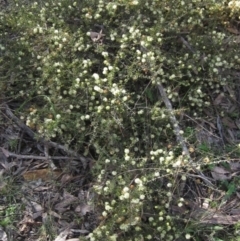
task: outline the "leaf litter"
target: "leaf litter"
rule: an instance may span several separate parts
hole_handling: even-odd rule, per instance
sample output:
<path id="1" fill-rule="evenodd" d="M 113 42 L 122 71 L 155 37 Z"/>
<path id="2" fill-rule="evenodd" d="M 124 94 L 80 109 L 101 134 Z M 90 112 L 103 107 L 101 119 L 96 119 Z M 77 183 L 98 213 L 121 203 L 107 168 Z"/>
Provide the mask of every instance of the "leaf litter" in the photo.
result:
<path id="1" fill-rule="evenodd" d="M 45 146 L 49 144 L 43 140 L 41 142 L 37 141 L 27 134 L 29 131 L 23 135 L 24 128 L 29 128 L 23 124 L 13 124 L 11 120 L 10 122 L 5 124 L 9 128 L 0 127 L 0 139 L 1 143 L 0 150 L 0 191 L 5 194 L 0 200 L 3 209 L 8 209 L 13 208 L 8 202 L 8 198 L 13 197 L 16 203 L 19 203 L 19 210 L 15 210 L 14 219 L 11 224 L 16 228 L 10 228 L 10 224 L 2 228 L 0 224 L 0 240 L 7 241 L 23 240 L 30 241 L 50 240 L 63 241 L 68 240 L 72 241 L 79 240 L 79 237 L 88 235 L 99 223 L 98 219 L 99 213 L 91 203 L 95 195 L 91 190 L 91 181 L 89 173 L 88 158 L 83 156 L 74 155 L 73 151 L 64 151 L 62 146 L 60 145 L 61 150 L 57 149 L 58 144 L 50 143 L 46 151 Z M 11 141 L 16 141 L 16 147 L 11 147 Z M 53 153 L 52 149 L 54 149 L 55 156 L 49 156 L 48 153 Z M 25 148 L 31 139 L 31 144 L 30 148 Z"/>

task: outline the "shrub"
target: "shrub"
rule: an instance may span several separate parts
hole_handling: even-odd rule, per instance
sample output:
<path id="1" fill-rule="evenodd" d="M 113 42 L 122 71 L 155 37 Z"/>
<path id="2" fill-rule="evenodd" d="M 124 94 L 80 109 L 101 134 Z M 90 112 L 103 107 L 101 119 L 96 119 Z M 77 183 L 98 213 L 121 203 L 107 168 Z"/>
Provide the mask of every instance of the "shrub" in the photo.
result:
<path id="1" fill-rule="evenodd" d="M 91 154 L 97 160 L 93 169 L 96 179 L 94 189 L 99 195 L 99 205 L 102 209 L 102 221 L 98 228 L 89 235 L 90 240 L 98 240 L 108 236 L 112 240 L 174 240 L 184 234 L 179 223 L 175 222 L 169 211 L 169 206 L 175 189 L 181 179 L 175 177 L 182 165 L 188 169 L 188 160 L 182 155 L 169 120 L 169 115 L 156 88 L 157 84 L 162 83 L 175 109 L 182 108 L 196 116 L 201 116 L 202 110 L 210 105 L 209 91 L 219 93 L 224 85 L 232 81 L 230 70 L 237 67 L 239 50 L 238 45 L 227 38 L 227 29 L 236 16 L 236 1 L 228 6 L 226 1 L 204 0 L 168 1 L 150 0 L 78 1 L 74 2 L 69 0 L 55 1 L 47 1 L 27 4 L 23 1 L 16 1 L 5 10 L 0 11 L 0 36 L 1 86 L 7 98 L 18 103 L 18 111 L 21 118 L 42 137 L 55 140 L 87 155 Z M 94 42 L 90 38 L 90 30 L 105 34 L 103 40 Z M 180 196 L 177 204 L 183 203 L 184 199 Z M 191 236 L 187 233 L 186 238 Z"/>

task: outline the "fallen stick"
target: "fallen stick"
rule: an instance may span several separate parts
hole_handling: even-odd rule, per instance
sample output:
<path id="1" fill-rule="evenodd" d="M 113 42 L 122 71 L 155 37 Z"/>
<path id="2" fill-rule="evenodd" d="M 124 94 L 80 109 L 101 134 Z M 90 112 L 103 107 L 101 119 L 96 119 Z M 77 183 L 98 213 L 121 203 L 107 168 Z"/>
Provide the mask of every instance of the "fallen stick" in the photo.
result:
<path id="1" fill-rule="evenodd" d="M 16 154 L 5 149 L 6 148 L 0 147 L 1 150 L 6 157 L 16 157 L 18 159 L 30 159 L 47 160 L 51 159 L 58 160 L 60 159 L 67 160 L 80 159 L 77 157 L 73 157 L 57 156 L 44 156 L 28 155 Z"/>

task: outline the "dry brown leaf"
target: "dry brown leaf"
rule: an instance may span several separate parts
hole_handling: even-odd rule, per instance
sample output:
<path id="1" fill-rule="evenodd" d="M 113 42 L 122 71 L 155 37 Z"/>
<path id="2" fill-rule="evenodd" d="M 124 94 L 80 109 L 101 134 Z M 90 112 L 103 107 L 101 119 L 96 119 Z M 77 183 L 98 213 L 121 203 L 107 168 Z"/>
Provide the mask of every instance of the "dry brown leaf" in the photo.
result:
<path id="1" fill-rule="evenodd" d="M 234 27 L 228 27 L 225 29 L 231 33 L 238 35 L 239 33 L 238 29 L 237 29 Z"/>
<path id="2" fill-rule="evenodd" d="M 236 172 L 236 171 L 240 171 L 240 163 L 238 162 L 230 162 L 229 165 L 231 169 L 231 171 Z"/>
<path id="3" fill-rule="evenodd" d="M 49 215 L 56 217 L 56 218 L 61 219 L 61 215 L 60 215 L 52 210 L 50 210 L 49 213 Z"/>
<path id="4" fill-rule="evenodd" d="M 240 215 L 240 209 L 231 209 L 230 212 L 231 215 Z"/>
<path id="5" fill-rule="evenodd" d="M 39 169 L 31 171 L 29 171 L 23 174 L 24 179 L 27 181 L 34 181 L 40 179 L 44 180 L 45 181 L 50 181 L 57 178 L 61 173 L 61 171 L 56 171 L 58 170 L 53 171 L 47 168 L 43 169 Z"/>
<path id="6" fill-rule="evenodd" d="M 65 230 L 58 235 L 54 241 L 66 241 L 67 236 L 70 234 L 70 230 L 68 229 Z"/>
<path id="7" fill-rule="evenodd" d="M 215 166 L 212 170 L 211 172 L 212 176 L 215 180 L 219 180 L 221 181 L 226 180 L 230 180 L 231 178 L 231 173 L 229 171 L 222 167 Z"/>
<path id="8" fill-rule="evenodd" d="M 86 204 L 80 204 L 82 205 L 78 205 L 75 209 L 75 212 L 80 213 L 84 216 L 85 215 L 89 212 L 93 210 L 93 209 L 90 205 Z"/>
<path id="9" fill-rule="evenodd" d="M 215 99 L 213 103 L 215 105 L 219 105 L 222 101 L 225 96 L 224 93 L 220 93 Z"/>
<path id="10" fill-rule="evenodd" d="M 3 229 L 4 228 L 0 227 L 0 240 L 3 241 L 7 241 L 8 240 L 7 235 Z"/>
<path id="11" fill-rule="evenodd" d="M 32 217 L 28 216 L 30 215 L 25 215 L 24 217 L 18 224 L 19 229 L 20 233 L 28 233 L 30 230 L 30 228 L 35 222 Z"/>
<path id="12" fill-rule="evenodd" d="M 222 123 L 226 126 L 233 129 L 233 128 L 237 128 L 236 124 L 234 122 L 231 118 L 227 117 L 223 117 L 222 119 Z"/>
<path id="13" fill-rule="evenodd" d="M 226 85 L 225 87 L 229 93 L 231 98 L 236 101 L 236 97 L 235 92 L 230 86 Z"/>
<path id="14" fill-rule="evenodd" d="M 5 149 L 1 147 L 0 148 L 5 156 L 5 157 L 9 157 L 9 153 L 8 150 Z"/>
<path id="15" fill-rule="evenodd" d="M 73 180 L 74 177 L 71 175 L 67 173 L 66 173 L 62 175 L 61 179 L 61 183 L 64 184 L 65 184 Z"/>
<path id="16" fill-rule="evenodd" d="M 240 128 L 240 120 L 239 119 L 235 121 L 235 123 L 239 130 Z"/>
<path id="17" fill-rule="evenodd" d="M 236 192 L 238 198 L 240 199 L 240 193 L 238 192 Z"/>
<path id="18" fill-rule="evenodd" d="M 80 200 L 76 197 L 65 191 L 63 195 L 63 199 L 58 203 L 55 206 L 55 210 L 59 211 L 61 213 L 65 212 L 69 207 L 70 205 L 79 201 Z"/>
<path id="19" fill-rule="evenodd" d="M 32 212 L 32 214 L 33 212 L 32 217 L 34 220 L 37 219 L 37 218 L 42 216 L 43 210 L 42 206 L 39 204 L 33 201 L 31 201 Z"/>
<path id="20" fill-rule="evenodd" d="M 237 111 L 238 113 L 238 105 L 234 104 L 233 104 L 229 102 L 229 106 L 227 112 L 230 113 L 235 113 Z"/>
<path id="21" fill-rule="evenodd" d="M 234 143 L 235 139 L 235 137 L 233 131 L 228 128 L 227 127 L 227 131 L 231 139 L 231 143 Z"/>

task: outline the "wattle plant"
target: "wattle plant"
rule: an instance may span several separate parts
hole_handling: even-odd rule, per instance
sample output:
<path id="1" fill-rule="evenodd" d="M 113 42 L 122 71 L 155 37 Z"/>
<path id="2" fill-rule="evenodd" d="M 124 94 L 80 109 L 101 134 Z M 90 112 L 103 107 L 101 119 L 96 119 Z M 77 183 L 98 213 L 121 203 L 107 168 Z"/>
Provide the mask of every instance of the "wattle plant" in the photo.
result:
<path id="1" fill-rule="evenodd" d="M 195 116 L 201 117 L 203 109 L 211 105 L 210 92 L 219 93 L 226 84 L 233 81 L 229 71 L 239 64 L 239 45 L 228 39 L 229 27 L 236 16 L 238 7 L 237 1 L 223 1 L 207 0 L 166 1 L 154 0 L 72 1 L 68 0 L 54 1 L 47 1 L 26 4 L 22 1 L 14 1 L 9 8 L 0 10 L 0 84 L 6 98 L 12 102 L 20 118 L 40 136 L 59 142 L 87 156 L 93 157 L 96 161 L 92 171 L 95 176 L 94 189 L 100 197 L 101 225 L 89 235 L 91 241 L 106 238 L 110 240 L 175 240 L 183 235 L 188 240 L 192 236 L 182 228 L 181 222 L 175 222 L 168 210 L 177 184 L 186 179 L 186 175 L 176 179 L 177 174 L 182 167 L 188 168 L 188 161 L 182 154 L 171 125 L 168 112 L 156 87 L 161 82 L 176 112 L 175 115 L 181 114 L 181 109 Z M 105 34 L 93 42 L 92 32 Z M 185 201 L 179 197 L 179 205 Z"/>

